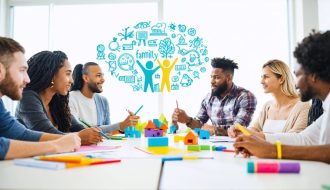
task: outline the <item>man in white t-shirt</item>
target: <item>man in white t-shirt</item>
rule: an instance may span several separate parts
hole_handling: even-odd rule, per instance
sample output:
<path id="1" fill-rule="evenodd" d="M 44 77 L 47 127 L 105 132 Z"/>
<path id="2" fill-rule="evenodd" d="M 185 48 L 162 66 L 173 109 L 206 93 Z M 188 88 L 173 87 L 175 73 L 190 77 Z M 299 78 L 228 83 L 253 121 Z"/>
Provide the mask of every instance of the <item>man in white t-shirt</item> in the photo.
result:
<path id="1" fill-rule="evenodd" d="M 92 126 L 99 126 L 103 131 L 108 133 L 113 132 L 117 130 L 124 130 L 126 127 L 134 125 L 137 123 L 139 117 L 135 116 L 131 113 L 124 121 L 117 123 L 111 125 L 110 118 L 109 105 L 107 100 L 104 96 L 98 95 L 103 91 L 104 75 L 100 67 L 97 63 L 92 62 L 88 62 L 83 65 L 79 64 L 74 68 L 73 75 L 74 83 L 71 88 L 71 91 L 69 97 L 69 104 L 71 112 L 76 118 Z"/>
<path id="2" fill-rule="evenodd" d="M 297 78 L 296 84 L 300 91 L 302 101 L 308 101 L 313 98 L 318 98 L 323 101 L 323 107 L 324 113 L 314 122 L 303 131 L 299 133 L 265 134 L 264 139 L 251 135 L 250 136 L 242 135 L 237 138 L 234 145 L 236 152 L 240 152 L 246 157 L 253 155 L 264 158 L 274 158 L 279 157 L 279 153 L 280 149 L 273 144 L 275 141 L 279 140 L 283 146 L 281 147 L 282 151 L 282 158 L 287 159 L 296 159 L 320 161 L 330 163 L 330 79 L 330 30 L 323 33 L 313 33 L 307 37 L 295 48 L 294 55 L 297 59 L 298 64 L 295 65 L 295 74 Z"/>

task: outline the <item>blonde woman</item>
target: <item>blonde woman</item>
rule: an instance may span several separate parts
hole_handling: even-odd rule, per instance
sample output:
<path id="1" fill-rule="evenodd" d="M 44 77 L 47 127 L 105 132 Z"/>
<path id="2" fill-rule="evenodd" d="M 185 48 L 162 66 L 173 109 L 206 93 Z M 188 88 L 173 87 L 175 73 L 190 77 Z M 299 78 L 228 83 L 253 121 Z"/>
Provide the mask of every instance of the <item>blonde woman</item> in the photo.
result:
<path id="1" fill-rule="evenodd" d="M 283 62 L 279 60 L 271 60 L 263 65 L 262 70 L 261 83 L 263 87 L 265 93 L 270 93 L 274 96 L 274 100 L 269 101 L 264 105 L 262 110 L 259 116 L 256 121 L 251 124 L 248 129 L 251 133 L 255 133 L 257 136 L 257 133 L 277 133 L 299 132 L 307 127 L 308 117 L 308 113 L 311 105 L 307 102 L 301 102 L 299 99 L 298 92 L 296 91 L 293 76 L 290 72 L 289 67 Z M 232 126 L 228 131 L 228 135 L 233 138 L 237 136 L 240 133 Z M 264 136 L 263 134 L 259 135 Z"/>

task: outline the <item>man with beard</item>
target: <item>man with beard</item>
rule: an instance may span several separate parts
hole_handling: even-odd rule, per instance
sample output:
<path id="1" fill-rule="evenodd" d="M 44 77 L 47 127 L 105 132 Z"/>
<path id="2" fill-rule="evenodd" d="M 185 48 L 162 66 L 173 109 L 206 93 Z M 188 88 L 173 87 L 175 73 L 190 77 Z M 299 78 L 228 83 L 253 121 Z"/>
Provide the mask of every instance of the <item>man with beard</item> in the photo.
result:
<path id="1" fill-rule="evenodd" d="M 189 117 L 184 110 L 177 108 L 174 111 L 172 115 L 172 122 L 175 123 L 179 122 L 184 123 L 189 127 L 193 129 L 195 128 L 199 128 L 210 131 L 210 135 L 227 135 L 227 129 L 234 124 L 238 123 L 244 126 L 248 126 L 251 120 L 256 107 L 257 102 L 255 96 L 247 90 L 238 86 L 233 83 L 234 69 L 238 69 L 237 63 L 232 60 L 224 58 L 214 58 L 211 62 L 212 67 L 211 82 L 212 91 L 203 99 L 199 112 L 195 118 Z M 206 124 L 209 119 L 213 125 Z"/>
<path id="2" fill-rule="evenodd" d="M 88 62 L 83 65 L 81 64 L 76 65 L 73 72 L 73 76 L 74 82 L 71 88 L 69 99 L 69 104 L 72 115 L 73 115 L 78 119 L 88 123 L 90 125 L 95 126 L 99 126 L 103 132 L 110 133 L 119 130 L 123 130 L 129 126 L 134 126 L 137 122 L 139 118 L 138 116 L 134 116 L 130 111 L 130 114 L 124 121 L 117 123 L 111 125 L 110 118 L 109 105 L 107 99 L 99 94 L 103 91 L 103 83 L 105 82 L 104 75 L 100 67 L 97 63 L 92 62 Z"/>
<path id="3" fill-rule="evenodd" d="M 5 108 L 1 97 L 5 95 L 14 100 L 21 100 L 23 88 L 31 81 L 27 73 L 28 66 L 24 56 L 24 48 L 18 43 L 12 39 L 3 37 L 0 37 L 0 160 L 17 158 L 33 156 L 54 153 L 59 153 L 73 151 L 79 148 L 81 143 L 80 139 L 76 134 L 60 135 L 36 132 L 27 129 L 14 118 L 10 114 Z M 42 141 L 40 142 L 32 142 L 34 141 Z"/>
<path id="4" fill-rule="evenodd" d="M 320 98 L 323 102 L 323 109 L 324 113 L 319 118 L 300 133 L 293 133 L 267 134 L 263 137 L 248 136 L 242 135 L 237 138 L 234 146 L 237 153 L 240 152 L 246 157 L 253 155 L 263 158 L 273 158 L 296 159 L 320 161 L 330 163 L 330 85 L 330 31 L 326 31 L 325 33 L 316 33 L 314 32 L 307 37 L 303 39 L 302 43 L 298 44 L 294 52 L 294 55 L 297 59 L 298 64 L 295 65 L 295 74 L 297 77 L 296 85 L 300 91 L 302 101 L 308 101 L 313 98 Z M 270 144 L 276 142 L 276 145 Z M 286 144 L 282 146 L 281 144 Z"/>

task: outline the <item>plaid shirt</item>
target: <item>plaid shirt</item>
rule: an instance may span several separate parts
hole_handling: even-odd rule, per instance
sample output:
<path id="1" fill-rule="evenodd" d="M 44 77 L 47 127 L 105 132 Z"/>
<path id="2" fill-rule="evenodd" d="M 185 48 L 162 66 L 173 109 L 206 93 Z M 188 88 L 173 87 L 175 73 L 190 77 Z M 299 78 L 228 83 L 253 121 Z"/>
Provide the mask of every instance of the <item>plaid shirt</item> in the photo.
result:
<path id="1" fill-rule="evenodd" d="M 257 101 L 255 97 L 252 93 L 245 89 L 237 86 L 233 84 L 232 88 L 228 94 L 224 98 L 220 100 L 219 97 L 213 96 L 212 97 L 210 92 L 204 99 L 201 104 L 201 107 L 196 117 L 197 121 L 198 119 L 204 125 L 210 118 L 212 125 L 216 126 L 216 136 L 217 134 L 217 128 L 221 128 L 218 126 L 222 126 L 225 130 L 235 123 L 239 123 L 244 126 L 248 126 L 252 118 L 254 112 L 256 108 Z"/>

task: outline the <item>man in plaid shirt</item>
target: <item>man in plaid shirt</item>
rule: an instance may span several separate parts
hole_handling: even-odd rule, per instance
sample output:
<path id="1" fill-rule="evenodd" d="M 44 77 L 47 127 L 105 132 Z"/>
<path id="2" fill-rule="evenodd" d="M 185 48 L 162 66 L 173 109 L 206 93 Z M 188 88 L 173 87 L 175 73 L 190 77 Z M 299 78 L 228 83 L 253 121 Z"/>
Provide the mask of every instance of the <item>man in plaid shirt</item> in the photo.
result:
<path id="1" fill-rule="evenodd" d="M 211 83 L 212 91 L 206 95 L 201 104 L 200 110 L 195 118 L 189 117 L 184 110 L 176 108 L 172 116 L 173 123 L 178 123 L 176 122 L 184 123 L 189 127 L 193 129 L 195 128 L 199 128 L 210 131 L 210 135 L 227 135 L 227 130 L 232 124 L 238 123 L 244 126 L 248 126 L 251 120 L 256 107 L 257 102 L 255 97 L 252 93 L 245 89 L 235 85 L 233 82 L 234 69 L 238 69 L 237 63 L 232 60 L 224 58 L 213 58 L 211 64 L 213 68 L 211 76 Z M 206 124 L 209 119 L 213 125 Z"/>

